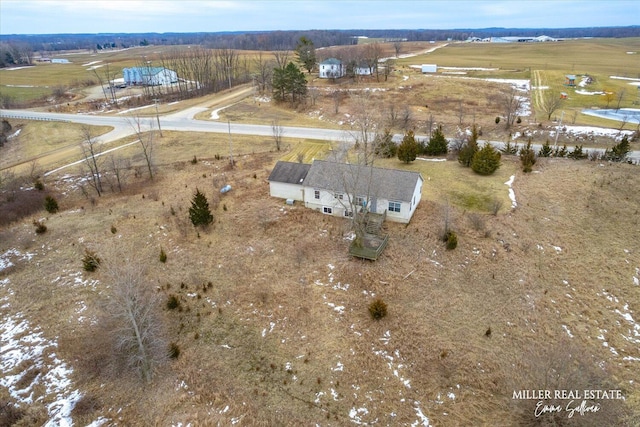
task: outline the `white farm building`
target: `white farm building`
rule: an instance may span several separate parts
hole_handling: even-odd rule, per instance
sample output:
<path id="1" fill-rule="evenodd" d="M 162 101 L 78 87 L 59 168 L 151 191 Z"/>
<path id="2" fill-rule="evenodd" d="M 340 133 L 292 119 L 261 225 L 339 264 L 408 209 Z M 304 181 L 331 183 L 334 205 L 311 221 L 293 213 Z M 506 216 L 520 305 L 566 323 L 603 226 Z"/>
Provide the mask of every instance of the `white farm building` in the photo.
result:
<path id="1" fill-rule="evenodd" d="M 130 68 L 124 68 L 123 73 L 124 83 L 127 85 L 140 85 L 153 86 L 166 85 L 178 82 L 177 74 L 175 71 L 160 67 L 134 67 Z"/>
<path id="2" fill-rule="evenodd" d="M 330 58 L 326 60 L 319 63 L 319 78 L 340 78 L 346 75 L 346 67 L 344 63 L 340 60 L 335 58 Z"/>
<path id="3" fill-rule="evenodd" d="M 358 211 L 365 207 L 368 212 L 381 214 L 385 212 L 388 220 L 408 224 L 421 199 L 422 187 L 424 181 L 420 173 L 402 170 L 378 168 L 352 164 L 315 160 L 311 165 L 307 164 L 280 161 L 276 164 L 269 177 L 270 196 L 303 202 L 306 207 L 330 215 L 342 217 L 352 217 L 354 206 Z"/>
<path id="4" fill-rule="evenodd" d="M 421 67 L 421 72 L 424 73 L 436 73 L 437 71 L 437 65 L 435 64 L 422 64 Z"/>

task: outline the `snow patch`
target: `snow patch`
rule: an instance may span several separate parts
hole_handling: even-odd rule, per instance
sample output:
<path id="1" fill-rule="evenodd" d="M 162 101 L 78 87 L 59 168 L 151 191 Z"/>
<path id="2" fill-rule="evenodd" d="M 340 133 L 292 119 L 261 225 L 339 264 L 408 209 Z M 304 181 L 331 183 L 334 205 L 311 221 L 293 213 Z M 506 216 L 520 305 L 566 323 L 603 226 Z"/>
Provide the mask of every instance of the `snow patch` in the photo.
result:
<path id="1" fill-rule="evenodd" d="M 562 325 L 562 327 L 570 338 L 573 338 L 574 336 L 566 325 Z"/>
<path id="2" fill-rule="evenodd" d="M 6 388 L 11 396 L 19 402 L 29 405 L 36 401 L 43 401 L 48 402 L 47 407 L 49 419 L 44 427 L 65 426 L 72 426 L 71 413 L 77 401 L 82 397 L 78 390 L 70 390 L 71 382 L 70 378 L 73 371 L 67 364 L 56 356 L 55 350 L 58 346 L 57 342 L 46 339 L 39 327 L 34 327 L 19 313 L 14 316 L 7 316 L 0 325 L 0 341 L 2 345 L 0 353 L 0 386 Z M 44 388 L 45 396 L 34 396 L 37 390 Z M 23 381 L 27 376 L 34 373 L 38 374 L 28 381 Z"/>
<path id="3" fill-rule="evenodd" d="M 505 183 L 509 188 L 509 197 L 512 203 L 511 207 L 514 209 L 517 207 L 517 204 L 514 189 L 513 191 L 512 185 L 515 179 L 515 175 L 512 175 L 509 180 Z"/>

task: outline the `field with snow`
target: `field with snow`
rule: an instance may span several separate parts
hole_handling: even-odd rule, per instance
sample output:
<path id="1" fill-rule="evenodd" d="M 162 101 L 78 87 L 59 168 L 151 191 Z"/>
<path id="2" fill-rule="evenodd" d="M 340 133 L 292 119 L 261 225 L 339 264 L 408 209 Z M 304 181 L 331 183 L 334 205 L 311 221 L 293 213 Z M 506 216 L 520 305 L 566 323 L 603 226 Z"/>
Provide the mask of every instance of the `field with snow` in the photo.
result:
<path id="1" fill-rule="evenodd" d="M 456 162 L 418 162 L 425 175 L 425 197 L 410 225 L 386 224 L 391 242 L 375 264 L 349 258 L 346 222 L 269 198 L 266 180 L 275 155 L 243 156 L 234 172 L 224 169 L 224 160 L 177 165 L 161 171 L 157 182 L 134 186 L 121 195 L 107 195 L 92 205 L 71 190 L 71 177 L 46 183 L 67 192 L 59 214 L 42 216 L 49 231 L 36 236 L 30 218 L 0 230 L 1 398 L 11 403 L 15 415 L 40 425 L 150 425 L 193 426 L 219 422 L 226 425 L 439 425 L 523 423 L 533 415 L 512 399 L 513 390 L 545 388 L 539 373 L 571 356 L 578 365 L 564 366 L 561 376 L 582 385 L 580 371 L 596 382 L 590 387 L 620 389 L 625 401 L 599 401 L 608 420 L 634 425 L 629 411 L 640 403 L 640 265 L 638 176 L 634 166 L 552 159 L 536 164 L 534 174 L 523 175 L 508 157 L 495 191 L 507 201 L 498 216 L 462 209 L 433 197 L 437 168 L 459 168 Z M 101 330 L 101 309 L 112 285 L 100 269 L 94 273 L 83 271 L 80 259 L 85 247 L 104 255 L 104 263 L 115 262 L 107 254 L 135 246 L 136 262 L 145 266 L 148 285 L 159 292 L 166 339 L 179 345 L 180 356 L 159 368 L 152 386 L 146 389 L 132 372 L 110 368 L 115 361 Z M 214 201 L 215 226 L 198 235 L 187 223 L 186 210 L 196 185 Z M 446 210 L 460 241 L 457 249 L 447 252 L 439 239 Z M 388 317 L 373 321 L 366 307 L 377 296 L 388 304 Z M 210 184 L 222 176 L 234 189 L 221 197 Z M 165 302 L 171 294 L 180 299 L 181 311 L 166 310 Z M 157 260 L 160 246 L 168 253 L 166 265 Z M 556 359 L 547 357 L 555 347 Z"/>
<path id="2" fill-rule="evenodd" d="M 93 426 L 308 425 L 331 426 L 354 425 L 523 425 L 536 423 L 532 402 L 513 399 L 514 390 L 591 388 L 619 390 L 624 399 L 596 401 L 601 411 L 574 415 L 581 425 L 640 425 L 640 294 L 640 175 L 635 165 L 539 158 L 531 174 L 521 174 L 517 158 L 504 156 L 502 166 L 493 177 L 478 177 L 449 159 L 420 158 L 407 167 L 395 159 L 379 160 L 379 165 L 420 171 L 425 179 L 422 202 L 409 225 L 386 224 L 390 244 L 375 264 L 347 256 L 351 235 L 345 221 L 269 198 L 267 178 L 276 160 L 325 157 L 328 147 L 320 142 L 286 140 L 284 152 L 274 153 L 270 139 L 234 138 L 238 167 L 232 170 L 212 155 L 226 152 L 227 138 L 166 133 L 156 151 L 159 171 L 153 183 L 131 173 L 125 192 L 85 198 L 79 186 L 87 181 L 72 168 L 44 175 L 45 187 L 57 197 L 62 210 L 55 214 L 37 213 L 0 228 L 0 425 Z M 362 106 L 372 106 L 398 133 L 410 127 L 425 135 L 428 121 L 442 126 L 448 139 L 462 138 L 474 122 L 482 129 L 481 139 L 522 143 L 529 137 L 539 143 L 557 137 L 560 144 L 605 148 L 636 130 L 629 120 L 624 130 L 612 121 L 580 114 L 584 105 L 603 107 L 604 85 L 630 86 L 617 69 L 598 63 L 597 83 L 577 86 L 564 115 L 542 121 L 535 95 L 552 90 L 580 59 L 585 43 L 549 45 L 548 66 L 540 55 L 506 55 L 506 47 L 478 47 L 494 55 L 459 57 L 452 53 L 469 52 L 470 46 L 431 47 L 396 58 L 397 72 L 384 82 L 310 82 L 319 97 L 299 110 L 273 103 L 268 96 L 252 97 L 228 107 L 203 108 L 198 117 L 209 120 L 330 127 L 354 130 Z M 163 340 L 180 348 L 179 356 L 158 367 L 151 385 L 144 385 L 135 372 L 125 369 L 110 337 L 107 307 L 115 285 L 102 267 L 92 274 L 81 269 L 85 249 L 96 251 L 108 267 L 135 253 L 135 264 L 144 267 L 145 285 L 158 296 Z M 9 154 L 20 160 L 45 143 L 52 152 L 70 143 L 67 135 L 49 124 L 28 124 L 12 138 Z M 195 231 L 186 216 L 196 187 L 208 196 L 216 222 L 207 230 Z M 515 92 L 521 123 L 505 128 L 502 100 Z M 369 316 L 368 307 L 375 297 L 388 304 L 388 316 L 376 322 Z M 458 248 L 448 252 L 441 240 L 446 220 L 458 236 Z M 430 77 L 410 67 L 419 62 L 440 64 L 442 72 Z M 88 54 L 69 67 L 97 68 L 103 63 Z M 36 235 L 32 221 L 41 220 L 48 228 L 46 234 Z M 139 166 L 142 158 L 129 147 L 122 150 Z M 179 309 L 167 308 L 171 296 L 179 300 Z M 218 188 L 227 183 L 234 189 L 222 196 Z M 26 84 L 27 73 L 16 79 L 16 85 Z M 165 264 L 158 259 L 161 248 L 168 256 Z M 197 154 L 197 165 L 187 161 Z"/>

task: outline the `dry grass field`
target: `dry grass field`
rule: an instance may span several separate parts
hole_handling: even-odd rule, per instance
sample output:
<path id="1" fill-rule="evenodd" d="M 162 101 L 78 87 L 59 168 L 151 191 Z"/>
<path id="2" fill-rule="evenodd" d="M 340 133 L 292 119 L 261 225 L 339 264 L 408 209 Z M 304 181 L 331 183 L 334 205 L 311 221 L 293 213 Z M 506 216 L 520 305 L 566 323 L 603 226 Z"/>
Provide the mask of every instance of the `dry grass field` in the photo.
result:
<path id="1" fill-rule="evenodd" d="M 282 151 L 276 153 L 273 138 L 232 135 L 236 168 L 228 167 L 228 135 L 164 132 L 154 151 L 157 174 L 152 182 L 146 177 L 140 148 L 131 146 L 120 151 L 133 165 L 123 192 L 84 196 L 79 186 L 87 184 L 78 168 L 70 168 L 44 178 L 45 190 L 59 201 L 59 213 L 40 211 L 0 227 L 0 425 L 39 426 L 51 419 L 61 425 L 66 416 L 76 425 L 168 426 L 433 425 L 495 426 L 540 425 L 534 414 L 536 400 L 514 400 L 514 390 L 618 389 L 625 400 L 597 400 L 599 412 L 569 415 L 564 402 L 555 425 L 632 426 L 640 424 L 640 177 L 636 165 L 540 158 L 530 174 L 521 173 L 517 157 L 503 156 L 501 168 L 491 177 L 479 177 L 453 160 L 435 162 L 419 159 L 405 166 L 396 159 L 376 159 L 377 166 L 419 171 L 425 179 L 421 203 L 409 225 L 385 223 L 390 243 L 376 263 L 349 257 L 349 223 L 269 196 L 268 176 L 277 160 L 306 161 L 331 155 L 330 143 L 285 138 Z M 423 75 L 408 66 L 417 63 L 447 63 L 443 58 L 419 57 L 401 65 L 388 82 L 311 82 L 328 94 L 296 111 L 251 97 L 220 112 L 220 120 L 269 124 L 276 119 L 284 126 L 318 126 L 349 129 L 362 96 L 344 96 L 337 108 L 328 93 L 336 88 L 369 94 L 382 116 L 390 106 L 409 106 L 415 126 L 421 126 L 431 113 L 449 138 L 475 122 L 483 127 L 483 139 L 504 138 L 508 132 L 493 122 L 500 110 L 494 98 L 504 85 L 487 81 Z M 122 367 L 122 354 L 113 349 L 109 304 L 117 287 L 107 270 L 120 266 L 139 266 L 144 272 L 144 285 L 158 298 L 153 307 L 159 313 L 162 341 L 180 352 L 157 367 L 152 383 L 144 385 L 136 373 Z M 59 129 L 56 124 L 24 122 L 19 144 L 4 146 L 1 166 L 79 143 L 78 128 Z M 207 196 L 215 221 L 206 229 L 194 229 L 187 214 L 196 188 Z M 458 236 L 458 248 L 447 251 L 441 239 L 446 220 Z M 367 309 L 376 297 L 388 304 L 388 316 L 375 321 Z M 83 271 L 84 251 L 94 251 L 102 260 L 96 272 Z M 76 154 L 35 166 L 45 171 L 78 159 Z M 188 102 L 210 108 L 198 118 L 205 119 L 219 106 L 213 98 Z M 20 197 L 36 192 L 26 180 L 11 189 Z M 510 77 L 532 72 L 514 59 Z M 451 66 L 471 66 L 490 52 L 468 61 L 451 59 Z M 548 68 L 542 78 L 555 78 L 564 71 Z M 36 235 L 34 221 L 44 223 L 48 231 Z M 507 182 L 511 182 L 517 205 L 512 206 Z M 0 210 L 11 194 L 1 193 Z M 229 183 L 233 190 L 221 195 L 220 189 Z M 625 46 L 614 41 L 608 52 Z M 166 114 L 182 106 L 164 106 Z M 607 147 L 609 139 L 591 143 Z"/>
<path id="2" fill-rule="evenodd" d="M 523 425 L 533 412 L 512 399 L 513 390 L 545 388 L 538 375 L 558 359 L 575 358 L 560 374 L 561 379 L 574 378 L 577 370 L 585 375 L 563 385 L 573 389 L 586 380 L 591 388 L 620 388 L 627 401 L 600 401 L 607 423 L 589 413 L 580 418 L 587 425 L 634 425 L 638 418 L 622 419 L 639 404 L 638 281 L 640 266 L 638 176 L 634 166 L 558 160 L 537 164 L 535 173 L 523 176 L 509 158 L 500 169 L 513 174 L 518 207 L 495 215 L 442 203 L 444 181 L 426 180 L 423 202 L 409 226 L 388 223 L 389 245 L 377 263 L 365 262 L 348 257 L 347 222 L 270 198 L 266 179 L 277 156 L 275 152 L 242 156 L 232 171 L 226 161 L 201 158 L 196 165 L 183 160 L 161 167 L 156 181 L 133 180 L 123 194 L 109 194 L 91 203 L 80 195 L 72 180 L 46 182 L 58 193 L 62 212 L 32 216 L 0 230 L 0 257 L 14 264 L 0 271 L 0 310 L 4 319 L 27 318 L 32 329 L 58 344 L 54 354 L 72 368 L 66 393 L 78 389 L 83 396 L 72 413 L 73 421 L 81 426 L 103 417 L 118 425 L 210 425 L 237 423 L 241 425 L 342 425 L 352 423 L 407 425 L 427 419 L 431 425 Z M 152 384 L 144 388 L 133 373 L 112 370 L 113 353 L 101 327 L 101 309 L 113 286 L 100 268 L 94 273 L 83 272 L 81 259 L 86 248 L 97 252 L 105 265 L 127 262 L 144 266 L 147 285 L 158 294 L 166 340 L 180 346 L 180 356 L 160 367 Z M 197 232 L 189 223 L 187 210 L 196 187 L 208 195 L 216 222 L 207 230 Z M 33 405 L 22 405 L 24 425 L 45 420 L 50 397 L 41 385 L 33 387 L 34 394 L 46 396 Z M 27 360 L 6 374 L 28 373 L 18 385 L 27 388 L 48 371 L 47 365 Z M 459 238 L 458 248 L 447 252 L 440 240 L 446 208 Z M 375 296 L 385 299 L 390 314 L 378 322 L 371 319 L 366 308 Z M 413 163 L 427 177 L 438 168 L 465 175 L 457 163 Z M 42 217 L 49 231 L 36 236 L 31 221 Z M 176 295 L 181 308 L 168 311 L 165 301 Z M 506 185 L 492 190 L 508 201 Z M 222 196 L 217 189 L 230 183 L 234 190 Z M 157 259 L 161 248 L 168 254 L 164 264 Z"/>

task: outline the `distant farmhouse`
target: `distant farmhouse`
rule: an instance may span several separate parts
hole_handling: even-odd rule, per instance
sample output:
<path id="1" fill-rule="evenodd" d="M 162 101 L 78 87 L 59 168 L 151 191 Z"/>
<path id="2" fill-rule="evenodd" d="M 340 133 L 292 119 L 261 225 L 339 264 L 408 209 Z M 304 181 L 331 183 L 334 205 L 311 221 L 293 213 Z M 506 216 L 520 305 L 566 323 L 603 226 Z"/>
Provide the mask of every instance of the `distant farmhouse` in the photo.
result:
<path id="1" fill-rule="evenodd" d="M 370 67 L 368 63 L 363 61 L 363 62 L 356 63 L 353 67 L 353 71 L 354 75 L 361 76 L 370 76 L 372 75 L 374 70 L 375 70 L 375 65 Z"/>
<path id="2" fill-rule="evenodd" d="M 415 172 L 325 161 L 315 160 L 311 165 L 307 164 L 280 161 L 276 164 L 269 177 L 270 191 L 271 196 L 304 203 L 305 207 L 330 215 L 341 217 L 353 217 L 352 206 L 357 206 L 361 211 L 364 207 L 369 212 L 383 214 L 386 210 L 386 218 L 394 222 L 408 223 L 421 199 L 422 186 L 424 181 L 420 173 Z"/>
<path id="3" fill-rule="evenodd" d="M 129 86 L 134 85 L 153 86 L 166 85 L 178 82 L 177 74 L 175 71 L 160 67 L 134 67 L 130 68 L 124 68 L 123 73 L 124 83 Z"/>
<path id="4" fill-rule="evenodd" d="M 338 59 L 334 58 L 329 58 L 319 63 L 319 78 L 339 78 L 345 76 L 346 72 L 346 67 L 342 61 Z"/>

